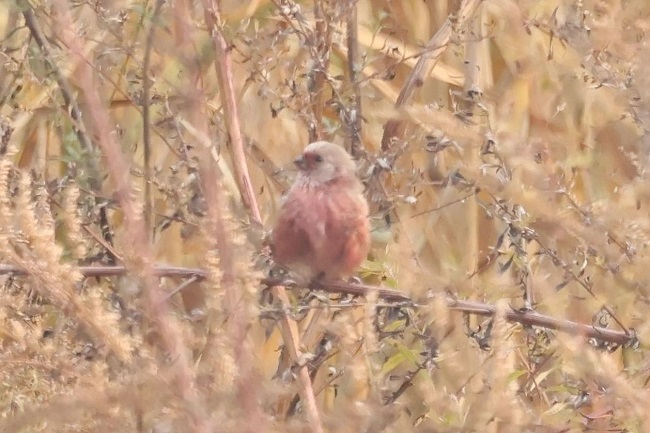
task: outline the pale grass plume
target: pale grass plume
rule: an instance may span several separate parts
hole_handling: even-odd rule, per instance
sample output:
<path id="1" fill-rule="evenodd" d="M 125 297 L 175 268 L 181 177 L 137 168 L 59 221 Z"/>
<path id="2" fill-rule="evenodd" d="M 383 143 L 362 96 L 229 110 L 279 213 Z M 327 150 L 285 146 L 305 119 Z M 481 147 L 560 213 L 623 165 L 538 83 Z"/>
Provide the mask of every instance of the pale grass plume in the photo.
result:
<path id="1" fill-rule="evenodd" d="M 445 330 L 454 325 L 453 324 L 450 310 L 443 294 L 435 294 L 426 305 L 423 311 L 433 322 L 434 327 L 441 335 L 436 336 L 439 341 L 443 340 Z"/>
<path id="2" fill-rule="evenodd" d="M 491 392 L 504 398 L 498 399 L 493 398 L 487 399 L 486 406 L 492 410 L 486 410 L 486 415 L 495 416 L 507 425 L 521 425 L 525 421 L 526 416 L 519 402 L 520 397 L 518 384 L 513 374 L 520 367 L 517 363 L 516 347 L 515 342 L 514 325 L 506 321 L 505 312 L 511 308 L 507 300 L 503 299 L 496 302 L 497 312 L 494 318 L 491 341 L 492 355 L 487 363 L 486 385 Z M 488 423 L 490 419 L 484 419 L 483 422 Z M 477 427 L 483 424 L 479 420 Z"/>
<path id="3" fill-rule="evenodd" d="M 70 246 L 70 251 L 71 255 L 74 259 L 79 260 L 87 256 L 88 250 L 86 244 L 86 240 L 82 233 L 82 221 L 78 204 L 80 193 L 78 186 L 74 184 L 66 185 L 64 192 L 63 207 L 61 213 L 62 222 L 65 230 L 65 234 Z"/>
<path id="4" fill-rule="evenodd" d="M 366 301 L 363 313 L 363 338 L 364 344 L 362 349 L 363 359 L 363 364 L 365 367 L 366 382 L 372 399 L 377 400 L 381 390 L 382 384 L 380 375 L 382 364 L 377 355 L 381 350 L 382 346 L 378 335 L 376 326 L 379 321 L 377 304 L 379 299 L 377 291 L 371 291 L 366 297 Z M 378 401 L 373 402 L 378 404 Z"/>
<path id="5" fill-rule="evenodd" d="M 204 266 L 207 272 L 206 277 L 206 284 L 208 291 L 207 299 L 208 307 L 218 311 L 223 308 L 222 302 L 223 304 L 224 292 L 220 288 L 223 272 L 220 265 L 220 258 L 219 251 L 215 249 L 209 249 L 204 256 Z"/>
<path id="6" fill-rule="evenodd" d="M 468 369 L 472 367 L 472 363 L 468 362 L 466 363 L 458 362 L 464 355 L 459 348 L 460 339 L 457 330 L 458 326 L 453 317 L 450 309 L 443 294 L 435 295 L 429 301 L 423 312 L 423 318 L 430 323 L 428 330 L 430 333 L 431 345 L 436 344 L 429 349 L 435 350 L 436 360 L 433 361 L 444 366 L 444 373 L 446 377 L 445 383 L 451 388 L 454 386 L 460 386 L 461 381 L 469 375 Z M 438 386 L 437 392 L 432 394 L 442 397 L 440 387 Z M 437 403 L 434 406 L 441 404 Z"/>
<path id="7" fill-rule="evenodd" d="M 14 230 L 14 216 L 12 208 L 12 204 L 10 195 L 10 177 L 13 170 L 13 165 L 8 158 L 0 158 L 0 246 L 2 246 L 0 255 L 5 259 L 11 256 L 10 252 L 13 248 L 10 242 L 13 236 Z"/>
<path id="8" fill-rule="evenodd" d="M 51 208 L 50 201 L 50 196 L 43 181 L 37 181 L 30 175 L 30 182 L 32 186 L 34 205 L 34 209 L 35 215 L 39 222 L 39 225 L 42 225 L 44 229 L 44 233 L 51 233 L 52 237 L 49 242 L 53 243 L 56 241 L 55 236 L 56 225 Z"/>
<path id="9" fill-rule="evenodd" d="M 377 309 L 378 295 L 377 291 L 371 291 L 366 298 L 366 302 L 364 310 L 363 322 L 364 328 L 364 338 L 365 342 L 364 349 L 365 356 L 375 353 L 379 350 L 379 343 L 375 325 L 377 318 Z M 371 366 L 370 362 L 368 366 Z"/>
<path id="10" fill-rule="evenodd" d="M 222 196 L 223 200 L 219 200 L 220 207 L 218 211 L 220 221 L 232 245 L 232 250 L 227 252 L 234 256 L 232 273 L 235 278 L 234 282 L 237 287 L 241 302 L 246 307 L 243 311 L 248 320 L 258 315 L 259 311 L 257 301 L 259 282 L 264 275 L 254 267 L 253 258 L 254 252 L 247 240 L 243 224 L 235 219 L 230 206 L 222 202 L 232 203 L 231 193 L 223 191 Z M 216 240 L 212 239 L 212 245 L 217 245 L 217 250 L 211 250 L 206 257 L 206 263 L 209 274 L 209 280 L 217 290 L 213 293 L 223 297 L 223 275 L 222 265 L 219 255 L 221 254 L 220 249 L 225 247 L 217 244 Z M 221 188 L 220 183 L 214 188 Z M 206 227 L 205 232 L 210 233 Z"/>
<path id="11" fill-rule="evenodd" d="M 205 380 L 225 395 L 230 395 L 234 397 L 237 391 L 238 375 L 242 374 L 243 367 L 247 372 L 250 366 L 242 366 L 236 358 L 235 344 L 240 346 L 237 350 L 254 351 L 249 335 L 245 335 L 243 341 L 233 341 L 223 323 L 234 320 L 229 315 L 234 313 L 226 309 L 227 289 L 224 282 L 224 271 L 221 256 L 226 245 L 219 245 L 213 237 L 210 244 L 217 247 L 208 250 L 203 260 L 203 265 L 207 271 L 207 277 L 204 286 L 206 290 L 206 304 L 208 320 L 208 328 L 205 344 L 201 349 L 198 361 L 200 382 Z M 252 261 L 253 254 L 245 238 L 241 224 L 234 219 L 228 205 L 219 200 L 218 216 L 232 247 L 225 253 L 233 256 L 232 280 L 230 289 L 236 292 L 235 314 L 244 315 L 237 319 L 251 325 L 260 312 L 257 302 L 261 273 L 253 268 Z M 207 236 L 212 238 L 213 231 L 203 225 L 200 229 Z M 231 202 L 229 193 L 224 193 L 221 198 L 226 197 Z M 216 224 L 208 219 L 204 224 Z"/>
<path id="12" fill-rule="evenodd" d="M 336 358 L 336 363 L 331 365 L 341 374 L 340 384 L 337 389 L 337 397 L 332 408 L 334 414 L 340 412 L 345 414 L 363 425 L 369 421 L 372 385 L 370 381 L 370 375 L 372 371 L 368 367 L 366 355 L 363 351 L 365 325 L 363 316 L 365 312 L 362 308 L 345 311 L 338 315 L 328 327 L 335 336 L 340 352 Z"/>
<path id="13" fill-rule="evenodd" d="M 211 325 L 207 338 L 206 344 L 201 353 L 199 368 L 200 368 L 199 381 L 203 377 L 207 378 L 211 386 L 218 390 L 225 395 L 229 395 L 233 396 L 236 391 L 235 383 L 235 379 L 239 373 L 239 369 L 235 360 L 232 348 L 228 343 L 228 336 L 220 326 Z"/>
<path id="14" fill-rule="evenodd" d="M 97 335 L 100 340 L 108 341 L 112 350 L 120 357 L 126 360 L 130 358 L 133 351 L 136 347 L 142 346 L 142 338 L 140 334 L 136 332 L 129 334 L 121 331 L 123 327 L 121 320 L 122 316 L 119 310 L 111 308 L 109 300 L 106 299 L 105 293 L 105 288 L 100 286 L 87 286 L 82 294 L 76 295 L 80 298 L 78 303 L 80 310 L 76 313 L 84 313 L 80 318 L 84 321 L 91 321 L 83 317 L 90 317 L 92 321 L 92 328 L 95 332 L 100 331 Z"/>
<path id="15" fill-rule="evenodd" d="M 34 282 L 33 287 L 59 307 L 71 314 L 83 323 L 91 333 L 105 343 L 117 356 L 126 361 L 130 359 L 133 346 L 131 338 L 120 332 L 118 317 L 93 302 L 87 305 L 82 296 L 74 290 L 81 284 L 83 277 L 76 267 L 63 261 L 63 249 L 55 240 L 53 221 L 47 201 L 42 201 L 41 219 L 37 216 L 36 207 L 32 192 L 32 183 L 29 174 L 22 172 L 19 176 L 19 189 L 16 201 L 16 211 L 21 232 L 26 241 L 26 245 L 19 245 L 19 264 L 29 272 L 29 278 Z"/>
<path id="16" fill-rule="evenodd" d="M 562 354 L 566 364 L 567 376 L 572 377 L 582 377 L 596 386 L 601 392 L 590 394 L 590 403 L 595 405 L 613 408 L 615 407 L 622 412 L 618 416 L 628 417 L 643 426 L 643 431 L 650 429 L 650 420 L 648 420 L 646 403 L 650 397 L 650 393 L 643 382 L 631 381 L 625 372 L 621 372 L 615 354 L 611 354 L 604 351 L 599 351 L 578 338 L 569 336 L 561 336 L 558 342 L 558 347 Z"/>

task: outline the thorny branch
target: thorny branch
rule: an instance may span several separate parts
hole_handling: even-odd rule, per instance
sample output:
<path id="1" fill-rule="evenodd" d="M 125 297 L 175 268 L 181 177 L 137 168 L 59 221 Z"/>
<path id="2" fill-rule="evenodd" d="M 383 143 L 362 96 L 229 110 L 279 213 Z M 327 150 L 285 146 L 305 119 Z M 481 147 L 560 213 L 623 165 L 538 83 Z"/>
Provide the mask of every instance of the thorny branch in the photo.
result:
<path id="1" fill-rule="evenodd" d="M 557 288 L 559 289 L 565 286 L 570 281 L 574 281 L 578 284 L 593 298 L 599 301 L 602 306 L 612 318 L 626 333 L 627 329 L 612 309 L 599 299 L 592 289 L 589 283 L 582 278 L 573 270 L 569 264 L 564 261 L 558 256 L 557 252 L 548 247 L 545 243 L 532 228 L 522 226 L 519 223 L 520 218 L 517 216 L 515 211 L 511 210 L 495 196 L 490 194 L 494 202 L 495 207 L 502 217 L 503 221 L 507 223 L 509 227 L 507 231 L 511 230 L 519 234 L 519 237 L 536 242 L 544 253 L 551 259 L 554 265 L 563 270 L 565 275 L 564 280 Z M 492 258 L 489 262 L 494 262 Z M 497 247 L 494 251 L 498 251 Z"/>
<path id="2" fill-rule="evenodd" d="M 363 284 L 342 282 L 320 284 L 311 288 L 333 293 L 363 296 L 374 290 L 378 291 L 379 298 L 407 306 L 417 308 L 431 301 L 433 297 L 444 296 L 450 309 L 464 313 L 482 316 L 494 316 L 496 312 L 496 306 L 490 304 L 456 299 L 450 295 L 433 294 L 427 299 L 419 301 L 412 300 L 405 292 Z M 526 326 L 536 326 L 582 336 L 613 344 L 633 344 L 637 343 L 637 337 L 633 331 L 624 332 L 575 322 L 550 316 L 527 310 L 512 310 L 505 312 L 506 320 Z M 158 277 L 199 278 L 205 278 L 206 271 L 195 268 L 160 265 L 153 268 L 154 275 Z M 87 278 L 92 277 L 103 277 L 124 275 L 130 272 L 125 266 L 80 266 L 77 270 Z M 18 276 L 25 276 L 27 272 L 18 267 L 7 265 L 0 265 L 0 274 L 10 274 Z M 284 285 L 289 286 L 296 283 L 272 278 L 265 278 L 261 282 L 268 286 Z"/>

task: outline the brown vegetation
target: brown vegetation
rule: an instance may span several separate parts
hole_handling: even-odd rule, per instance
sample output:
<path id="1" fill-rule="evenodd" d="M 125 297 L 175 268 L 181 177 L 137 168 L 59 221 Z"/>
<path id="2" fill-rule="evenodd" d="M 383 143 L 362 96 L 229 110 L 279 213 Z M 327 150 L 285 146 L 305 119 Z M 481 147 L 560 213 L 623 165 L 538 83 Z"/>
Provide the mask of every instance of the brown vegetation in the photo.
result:
<path id="1" fill-rule="evenodd" d="M 478 431 L 648 431 L 649 336 L 650 146 L 650 3 L 645 0 L 313 0 L 133 1 L 7 0 L 0 7 L 0 431 L 194 432 L 227 431 L 281 432 Z M 314 139 L 340 143 L 356 157 L 371 209 L 372 249 L 360 272 L 364 284 L 342 283 L 307 289 L 270 275 L 265 237 L 293 175 L 290 160 Z"/>

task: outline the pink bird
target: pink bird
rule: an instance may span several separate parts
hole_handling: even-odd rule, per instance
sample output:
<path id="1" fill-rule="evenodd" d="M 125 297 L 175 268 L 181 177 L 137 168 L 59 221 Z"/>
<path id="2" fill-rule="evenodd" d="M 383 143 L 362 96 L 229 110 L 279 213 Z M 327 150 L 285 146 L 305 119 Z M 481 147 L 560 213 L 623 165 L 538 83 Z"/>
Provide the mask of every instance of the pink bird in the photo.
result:
<path id="1" fill-rule="evenodd" d="M 311 280 L 331 280 L 348 278 L 356 272 L 369 252 L 370 240 L 367 202 L 363 195 L 363 186 L 356 175 L 356 165 L 351 156 L 340 146 L 324 141 L 308 144 L 301 156 L 294 161 L 299 170 L 298 176 L 283 200 L 278 219 L 271 236 L 273 256 L 276 262 Z"/>

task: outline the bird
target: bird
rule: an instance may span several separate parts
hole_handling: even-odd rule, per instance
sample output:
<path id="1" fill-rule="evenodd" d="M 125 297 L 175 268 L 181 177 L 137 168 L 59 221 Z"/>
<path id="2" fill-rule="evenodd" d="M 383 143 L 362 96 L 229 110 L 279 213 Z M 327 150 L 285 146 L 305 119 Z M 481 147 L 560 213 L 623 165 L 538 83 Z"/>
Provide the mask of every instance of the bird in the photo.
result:
<path id="1" fill-rule="evenodd" d="M 363 194 L 363 185 L 356 174 L 356 164 L 351 155 L 339 145 L 325 141 L 309 143 L 294 163 L 298 169 L 297 177 L 281 201 L 278 217 L 271 233 L 271 250 L 274 261 L 298 275 L 306 278 L 313 282 L 320 282 L 346 279 L 352 277 L 366 258 L 370 248 L 370 229 L 368 204 Z"/>

